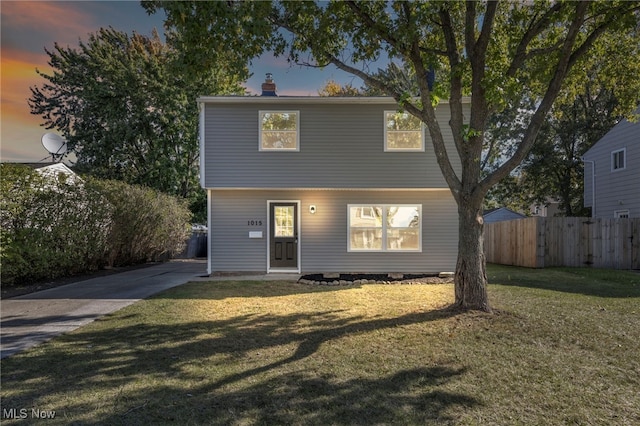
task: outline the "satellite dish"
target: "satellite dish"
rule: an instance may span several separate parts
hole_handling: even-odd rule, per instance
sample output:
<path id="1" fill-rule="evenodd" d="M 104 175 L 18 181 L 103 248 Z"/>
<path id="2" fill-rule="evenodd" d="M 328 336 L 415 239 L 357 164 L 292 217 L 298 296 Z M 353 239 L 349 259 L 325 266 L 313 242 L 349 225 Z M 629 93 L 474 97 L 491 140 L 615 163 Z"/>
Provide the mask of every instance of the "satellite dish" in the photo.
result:
<path id="1" fill-rule="evenodd" d="M 61 158 L 67 151 L 67 143 L 62 137 L 57 134 L 49 132 L 51 133 L 46 133 L 42 136 L 41 140 L 44 147 L 52 156 L 53 161 L 56 161 L 56 157 Z"/>

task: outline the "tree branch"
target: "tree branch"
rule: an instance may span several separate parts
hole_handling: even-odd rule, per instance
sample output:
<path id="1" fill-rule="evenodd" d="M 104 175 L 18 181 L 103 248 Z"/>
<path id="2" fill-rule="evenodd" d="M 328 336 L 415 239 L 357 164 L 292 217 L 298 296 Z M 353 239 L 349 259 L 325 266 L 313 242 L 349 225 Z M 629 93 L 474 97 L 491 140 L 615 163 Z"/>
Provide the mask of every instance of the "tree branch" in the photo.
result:
<path id="1" fill-rule="evenodd" d="M 505 75 L 513 77 L 522 65 L 528 58 L 527 53 L 527 49 L 532 40 L 544 30 L 548 26 L 552 16 L 563 9 L 568 4 L 561 2 L 557 2 L 537 21 L 532 21 L 517 48 L 512 61 Z"/>
<path id="2" fill-rule="evenodd" d="M 334 65 L 338 68 L 348 73 L 350 73 L 360 78 L 368 84 L 388 94 L 394 98 L 398 102 L 400 102 L 401 96 L 402 94 L 396 92 L 392 86 L 387 85 L 383 83 L 379 80 L 372 77 L 368 74 L 361 70 L 355 67 L 348 65 L 334 56 L 327 54 L 328 59 L 329 63 Z"/>
<path id="3" fill-rule="evenodd" d="M 528 60 L 536 56 L 541 56 L 550 54 L 557 51 L 562 45 L 563 43 L 562 39 L 556 43 L 550 46 L 545 48 L 535 49 L 530 50 L 524 57 L 524 61 Z"/>
<path id="4" fill-rule="evenodd" d="M 459 134 L 454 129 L 453 136 L 456 148 L 461 159 L 463 158 L 462 136 L 461 132 L 462 126 L 462 108 L 461 104 L 462 92 L 462 77 L 463 73 L 461 69 L 460 58 L 457 49 L 457 43 L 451 17 L 443 5 L 439 12 L 442 24 L 442 29 L 445 40 L 445 44 L 450 65 L 450 94 L 451 128 L 460 130 Z"/>
<path id="5" fill-rule="evenodd" d="M 408 105 L 404 107 L 414 115 L 420 117 L 421 121 L 427 124 L 437 162 L 442 172 L 444 178 L 458 203 L 461 187 L 461 182 L 452 166 L 439 123 L 436 117 L 434 108 L 431 103 L 431 96 L 428 84 L 425 78 L 417 78 L 418 82 L 422 106 L 422 110 L 416 109 L 412 110 L 413 105 Z M 410 58 L 417 75 L 426 75 L 427 71 L 422 61 L 418 44 L 418 40 L 414 40 L 411 51 Z"/>
<path id="6" fill-rule="evenodd" d="M 485 52 L 489 43 L 491 34 L 493 30 L 493 26 L 498 6 L 498 1 L 492 0 L 488 2 L 486 10 L 484 14 L 481 32 L 477 42 L 477 48 Z"/>
<path id="7" fill-rule="evenodd" d="M 571 55 L 568 65 L 571 68 L 577 61 L 581 57 L 592 47 L 594 43 L 606 30 L 610 26 L 619 19 L 619 16 L 630 12 L 632 12 L 640 10 L 640 6 L 632 7 L 624 7 L 628 5 L 625 2 L 624 6 L 617 7 L 614 12 L 610 13 L 609 18 L 602 23 L 591 32 L 586 39 Z"/>
<path id="8" fill-rule="evenodd" d="M 487 152 L 484 159 L 481 164 L 480 168 L 482 170 L 486 169 L 490 159 L 492 158 L 495 147 L 496 138 L 491 138 Z"/>
<path id="9" fill-rule="evenodd" d="M 486 66 L 486 54 L 497 10 L 498 3 L 494 1 L 489 1 L 483 14 L 482 29 L 476 42 L 475 35 L 475 27 L 477 18 L 475 1 L 467 1 L 467 7 L 465 32 L 467 43 L 472 43 L 472 52 L 468 51 L 472 72 L 472 80 L 471 84 L 472 96 L 470 124 L 471 130 L 485 129 L 489 109 L 486 100 L 484 83 Z M 470 185 L 474 186 L 480 175 L 482 168 L 479 160 L 482 154 L 484 132 L 474 135 L 470 135 L 466 144 L 467 155 L 472 159 L 478 159 L 478 161 L 473 161 L 468 164 Z"/>
<path id="10" fill-rule="evenodd" d="M 346 1 L 346 3 L 349 7 L 363 22 L 366 26 L 374 30 L 379 37 L 393 47 L 403 54 L 407 53 L 407 48 L 399 40 L 377 23 L 373 18 L 363 11 L 359 4 L 354 1 Z"/>
<path id="11" fill-rule="evenodd" d="M 470 58 L 475 57 L 476 51 L 475 27 L 476 23 L 476 2 L 472 0 L 468 0 L 466 3 L 465 24 L 465 46 L 467 54 Z"/>
<path id="12" fill-rule="evenodd" d="M 482 180 L 479 185 L 483 191 L 488 191 L 488 189 L 499 181 L 524 160 L 534 143 L 545 118 L 551 107 L 561 88 L 562 82 L 569 71 L 572 53 L 577 37 L 584 22 L 586 11 L 589 5 L 589 1 L 582 1 L 576 5 L 574 18 L 568 30 L 556 68 L 553 77 L 548 86 L 545 94 L 536 111 L 533 115 L 522 141 L 514 154 L 497 169 Z"/>

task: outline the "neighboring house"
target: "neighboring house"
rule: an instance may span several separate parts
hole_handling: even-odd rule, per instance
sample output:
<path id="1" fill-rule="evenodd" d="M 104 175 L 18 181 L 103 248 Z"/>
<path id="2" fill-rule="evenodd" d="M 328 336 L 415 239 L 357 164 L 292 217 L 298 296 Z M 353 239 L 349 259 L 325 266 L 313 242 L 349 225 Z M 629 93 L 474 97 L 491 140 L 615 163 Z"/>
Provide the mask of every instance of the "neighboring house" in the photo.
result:
<path id="1" fill-rule="evenodd" d="M 632 122 L 625 119 L 612 128 L 608 133 L 588 150 L 583 157 L 584 165 L 584 200 L 585 207 L 592 207 L 592 217 L 603 218 L 640 217 L 640 121 Z M 640 115 L 640 107 L 635 113 Z"/>
<path id="2" fill-rule="evenodd" d="M 543 203 L 535 203 L 530 206 L 530 215 L 540 217 L 553 217 L 557 215 L 560 211 L 560 202 L 556 200 L 552 199 L 548 199 Z"/>
<path id="3" fill-rule="evenodd" d="M 434 273 L 454 270 L 457 256 L 458 232 L 457 206 L 437 164 L 428 134 L 418 120 L 404 113 L 398 113 L 396 101 L 386 97 L 278 97 L 267 80 L 266 96 L 248 97 L 200 97 L 201 184 L 208 192 L 208 273 L 238 271 L 315 273 L 327 272 L 362 273 Z M 442 102 L 435 111 L 451 153 L 455 151 L 449 125 L 449 105 Z M 454 158 L 454 169 L 460 170 L 459 160 Z"/>
<path id="4" fill-rule="evenodd" d="M 505 207 L 501 207 L 488 210 L 483 212 L 483 218 L 485 224 L 526 218 L 524 214 L 519 213 Z"/>
<path id="5" fill-rule="evenodd" d="M 47 163 L 19 163 L 29 167 L 46 177 L 50 177 L 51 178 L 56 177 L 60 174 L 66 174 L 69 178 L 75 182 L 78 179 L 80 179 L 78 175 L 74 173 L 71 169 L 64 164 L 59 162 L 49 162 Z"/>
<path id="6" fill-rule="evenodd" d="M 78 183 L 82 182 L 82 179 L 66 165 L 60 162 L 11 162 L 3 164 L 16 164 L 30 168 L 49 179 L 57 179 L 60 175 L 64 175 L 66 179 L 69 179 L 69 182 Z"/>

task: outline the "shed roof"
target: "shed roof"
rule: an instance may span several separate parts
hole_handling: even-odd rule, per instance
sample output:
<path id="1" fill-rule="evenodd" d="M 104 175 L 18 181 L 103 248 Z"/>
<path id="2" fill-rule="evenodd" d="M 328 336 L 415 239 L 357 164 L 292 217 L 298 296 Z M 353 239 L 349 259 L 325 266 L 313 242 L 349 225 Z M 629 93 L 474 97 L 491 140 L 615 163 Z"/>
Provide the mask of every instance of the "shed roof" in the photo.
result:
<path id="1" fill-rule="evenodd" d="M 484 223 L 492 223 L 496 222 L 526 218 L 527 216 L 518 212 L 517 212 L 505 207 L 501 207 L 492 209 L 483 212 Z"/>

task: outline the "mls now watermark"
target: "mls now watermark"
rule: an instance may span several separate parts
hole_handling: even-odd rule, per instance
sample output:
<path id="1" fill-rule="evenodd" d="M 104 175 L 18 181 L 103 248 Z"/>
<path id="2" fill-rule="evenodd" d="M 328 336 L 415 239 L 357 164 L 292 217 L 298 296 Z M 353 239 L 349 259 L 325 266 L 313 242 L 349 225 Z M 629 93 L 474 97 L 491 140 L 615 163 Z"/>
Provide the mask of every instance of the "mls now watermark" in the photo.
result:
<path id="1" fill-rule="evenodd" d="M 2 418 L 5 419 L 51 419 L 55 418 L 56 414 L 55 410 L 43 410 L 36 408 L 22 408 L 20 409 L 16 408 L 12 408 L 8 409 L 4 408 L 2 410 Z"/>

